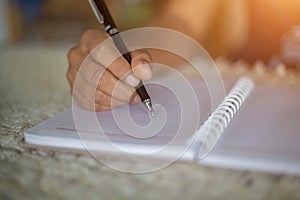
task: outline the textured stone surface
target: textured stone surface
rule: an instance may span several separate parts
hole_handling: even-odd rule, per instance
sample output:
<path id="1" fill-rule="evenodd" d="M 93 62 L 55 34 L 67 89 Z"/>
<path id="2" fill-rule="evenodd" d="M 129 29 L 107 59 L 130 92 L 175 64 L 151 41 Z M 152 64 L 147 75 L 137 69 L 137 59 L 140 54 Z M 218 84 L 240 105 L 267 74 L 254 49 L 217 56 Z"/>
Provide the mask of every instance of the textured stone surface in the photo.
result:
<path id="1" fill-rule="evenodd" d="M 54 150 L 42 150 L 24 147 L 23 138 L 24 129 L 31 127 L 70 106 L 71 102 L 67 83 L 65 77 L 67 62 L 65 56 L 68 48 L 58 47 L 12 47 L 5 50 L 0 50 L 0 91 L 1 95 L 0 102 L 0 199 L 222 199 L 300 199 L 300 178 L 288 175 L 274 175 L 263 173 L 205 167 L 189 163 L 177 163 L 156 172 L 137 175 L 122 173 L 105 166 L 88 155 L 72 153 L 65 153 Z M 109 159 L 117 164 L 130 168 L 138 166 L 149 166 L 161 161 L 146 160 L 138 162 L 124 158 L 108 156 L 104 159 Z"/>

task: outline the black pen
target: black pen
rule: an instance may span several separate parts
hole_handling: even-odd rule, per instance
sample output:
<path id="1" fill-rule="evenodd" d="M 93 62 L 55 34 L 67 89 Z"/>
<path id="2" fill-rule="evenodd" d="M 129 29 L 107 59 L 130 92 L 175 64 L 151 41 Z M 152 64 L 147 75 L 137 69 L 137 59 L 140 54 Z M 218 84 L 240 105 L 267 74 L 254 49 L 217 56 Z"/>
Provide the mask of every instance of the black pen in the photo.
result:
<path id="1" fill-rule="evenodd" d="M 113 39 L 114 43 L 120 52 L 123 56 L 128 62 L 130 65 L 131 63 L 131 56 L 126 47 L 122 39 L 110 13 L 104 1 L 105 0 L 89 0 L 89 2 L 99 22 L 105 26 L 105 30 Z M 152 106 L 151 99 L 147 92 L 145 87 L 144 86 L 142 81 L 140 81 L 139 85 L 135 87 L 136 91 L 140 97 L 143 103 L 147 108 L 152 116 L 155 116 L 154 111 Z"/>

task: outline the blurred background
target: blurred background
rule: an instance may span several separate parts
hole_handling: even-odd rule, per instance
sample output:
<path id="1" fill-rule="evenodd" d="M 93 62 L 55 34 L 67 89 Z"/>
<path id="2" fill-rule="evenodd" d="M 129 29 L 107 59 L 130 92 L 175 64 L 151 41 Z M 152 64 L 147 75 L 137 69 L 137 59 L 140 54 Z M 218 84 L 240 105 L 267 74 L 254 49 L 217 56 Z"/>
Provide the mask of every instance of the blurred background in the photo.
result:
<path id="1" fill-rule="evenodd" d="M 283 60 L 289 65 L 300 69 L 299 43 L 300 39 L 299 25 L 300 21 L 300 0 L 249 0 L 245 1 L 235 0 L 224 1 L 220 0 L 183 0 L 108 0 L 108 5 L 121 31 L 122 30 L 148 25 L 160 26 L 174 29 L 185 33 L 200 42 L 213 58 L 224 56 L 233 60 L 244 59 L 251 64 L 258 60 L 262 60 L 268 64 L 277 64 Z M 0 45 L 37 44 L 65 45 L 71 47 L 77 43 L 84 32 L 91 28 L 100 28 L 90 8 L 87 0 L 0 0 Z"/>
<path id="2" fill-rule="evenodd" d="M 3 45 L 7 45 L 25 43 L 30 43 L 63 44 L 77 43 L 82 35 L 87 29 L 100 27 L 91 10 L 87 0 L 11 0 L 0 0 L 0 43 Z M 145 20 L 151 15 L 153 6 L 157 0 L 145 0 L 141 1 L 129 0 L 111 0 L 107 2 L 121 30 L 125 28 L 137 27 L 145 23 Z"/>
<path id="3" fill-rule="evenodd" d="M 87 30 L 93 28 L 102 28 L 99 24 L 94 15 L 87 0 L 0 0 L 0 110 L 0 116 L 7 116 L 9 112 L 4 112 L 9 108 L 16 110 L 15 106 L 24 109 L 28 107 L 42 109 L 50 105 L 55 104 L 55 108 L 47 109 L 45 113 L 53 112 L 57 112 L 56 107 L 68 108 L 71 104 L 70 88 L 66 78 L 66 74 L 68 66 L 67 54 L 70 48 L 74 47 L 79 41 L 83 33 Z M 139 26 L 147 20 L 153 12 L 153 5 L 157 5 L 158 0 L 108 0 L 107 2 L 110 9 L 121 30 Z"/>

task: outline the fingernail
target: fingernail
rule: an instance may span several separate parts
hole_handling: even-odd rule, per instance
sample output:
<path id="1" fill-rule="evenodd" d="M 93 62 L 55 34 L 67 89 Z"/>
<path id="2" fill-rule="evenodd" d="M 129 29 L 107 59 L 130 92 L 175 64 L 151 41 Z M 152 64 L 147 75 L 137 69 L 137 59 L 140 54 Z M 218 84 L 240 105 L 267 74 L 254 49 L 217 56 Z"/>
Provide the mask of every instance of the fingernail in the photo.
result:
<path id="1" fill-rule="evenodd" d="M 129 74 L 126 79 L 126 81 L 130 86 L 135 87 L 139 84 L 140 80 L 135 77 L 134 75 L 130 74 Z"/>
<path id="2" fill-rule="evenodd" d="M 145 61 L 144 62 L 143 60 L 142 65 L 141 65 L 135 68 L 134 69 L 135 74 L 143 80 L 148 80 L 152 78 L 152 70 L 150 65 L 151 64 Z"/>
<path id="3" fill-rule="evenodd" d="M 136 104 L 141 103 L 141 98 L 137 95 L 136 95 L 133 100 L 133 104 Z"/>

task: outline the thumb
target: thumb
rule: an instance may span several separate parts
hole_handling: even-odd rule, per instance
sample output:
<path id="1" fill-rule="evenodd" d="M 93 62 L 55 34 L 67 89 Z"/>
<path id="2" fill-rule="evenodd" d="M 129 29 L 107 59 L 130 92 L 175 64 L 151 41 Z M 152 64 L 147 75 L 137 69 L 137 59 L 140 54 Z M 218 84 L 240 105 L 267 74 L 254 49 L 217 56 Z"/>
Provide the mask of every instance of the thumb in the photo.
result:
<path id="1" fill-rule="evenodd" d="M 134 74 L 137 78 L 147 81 L 145 80 L 150 80 L 152 77 L 152 66 L 151 68 L 152 59 L 151 55 L 146 51 L 142 50 L 140 50 L 132 52 L 132 59 L 131 66 Z"/>

